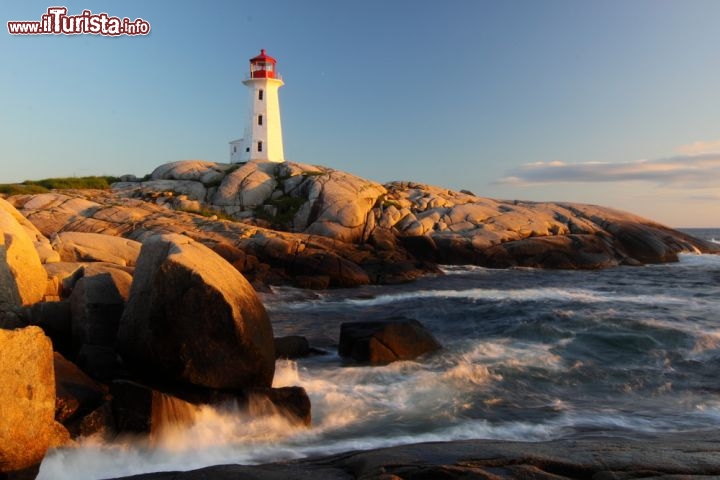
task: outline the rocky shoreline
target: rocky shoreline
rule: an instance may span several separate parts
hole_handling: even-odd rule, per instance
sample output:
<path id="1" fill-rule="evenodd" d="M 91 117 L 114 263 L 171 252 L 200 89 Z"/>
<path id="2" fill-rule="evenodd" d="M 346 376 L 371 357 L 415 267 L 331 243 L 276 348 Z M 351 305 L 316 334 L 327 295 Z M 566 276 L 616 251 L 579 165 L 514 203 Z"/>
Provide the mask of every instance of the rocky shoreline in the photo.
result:
<path id="1" fill-rule="evenodd" d="M 592 205 L 494 200 L 411 182 L 392 182 L 384 185 L 329 168 L 293 163 L 250 162 L 241 166 L 197 161 L 183 161 L 159 166 L 147 181 L 126 181 L 114 185 L 113 191 L 72 191 L 10 197 L 10 202 L 46 237 L 54 240 L 43 247 L 48 254 L 60 253 L 63 261 L 106 261 L 117 264 L 117 259 L 97 245 L 74 245 L 71 232 L 94 233 L 126 238 L 141 243 L 149 236 L 162 233 L 180 233 L 210 247 L 236 267 L 258 290 L 269 284 L 286 284 L 315 289 L 404 282 L 437 270 L 437 264 L 468 264 L 494 268 L 527 267 L 571 269 L 591 269 L 676 261 L 679 251 L 718 252 L 717 246 L 629 213 Z"/>
<path id="2" fill-rule="evenodd" d="M 637 439 L 614 437 L 593 437 L 577 439 L 565 439 L 536 443 L 481 440 L 412 444 L 366 451 L 350 452 L 324 457 L 253 466 L 233 465 L 214 466 L 187 472 L 167 472 L 144 474 L 123 478 L 137 480 L 149 480 L 252 479 L 256 480 L 307 479 L 349 480 L 353 479 L 376 480 L 464 479 L 536 479 L 541 480 L 580 479 L 608 480 L 625 479 L 707 479 L 720 477 L 720 442 L 714 431 L 679 434 L 668 434 L 660 438 Z"/>
<path id="3" fill-rule="evenodd" d="M 439 273 L 438 264 L 469 264 L 495 268 L 525 267 L 587 269 L 677 261 L 678 252 L 718 253 L 717 246 L 628 213 L 590 205 L 501 201 L 409 182 L 394 182 L 384 185 L 327 168 L 293 163 L 250 162 L 239 166 L 187 160 L 158 167 L 145 182 L 127 177 L 110 191 L 76 190 L 0 198 L 0 404 L 7 406 L 0 421 L 0 474 L 36 467 L 48 448 L 72 445 L 73 438 L 100 433 L 110 438 L 125 431 L 150 435 L 166 421 L 183 422 L 196 405 L 231 402 L 254 415 L 281 415 L 294 425 L 311 425 L 311 404 L 302 386 L 272 389 L 276 357 L 313 350 L 300 339 L 273 339 L 272 322 L 255 292 L 276 284 L 318 289 L 404 282 L 428 273 Z M 338 340 L 347 357 L 372 365 L 407 359 L 441 347 L 415 320 L 402 318 L 345 329 L 348 338 Z M 437 468 L 459 468 L 449 456 Z M 451 450 L 465 451 L 464 443 L 457 443 Z"/>

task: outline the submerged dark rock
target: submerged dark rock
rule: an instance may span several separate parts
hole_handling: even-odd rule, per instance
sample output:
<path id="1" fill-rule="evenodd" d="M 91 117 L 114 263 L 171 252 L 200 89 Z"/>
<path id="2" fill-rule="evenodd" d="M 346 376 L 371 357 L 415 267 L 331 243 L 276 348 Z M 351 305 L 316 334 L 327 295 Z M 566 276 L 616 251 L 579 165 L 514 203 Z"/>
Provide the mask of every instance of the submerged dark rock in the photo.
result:
<path id="1" fill-rule="evenodd" d="M 348 357 L 359 362 L 368 362 L 372 364 L 385 364 L 400 360 L 412 360 L 422 355 L 439 350 L 441 346 L 431 333 L 417 320 L 404 318 L 395 318 L 381 321 L 342 323 L 341 328 L 339 346 L 339 356 Z"/>

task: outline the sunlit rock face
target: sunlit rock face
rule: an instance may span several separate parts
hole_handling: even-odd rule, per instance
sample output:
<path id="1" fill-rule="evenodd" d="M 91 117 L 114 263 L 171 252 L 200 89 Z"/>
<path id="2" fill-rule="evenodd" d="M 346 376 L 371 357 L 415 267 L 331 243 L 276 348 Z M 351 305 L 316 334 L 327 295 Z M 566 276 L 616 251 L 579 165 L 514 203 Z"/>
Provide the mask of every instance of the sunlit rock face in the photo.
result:
<path id="1" fill-rule="evenodd" d="M 256 207 L 262 205 L 270 198 L 278 183 L 275 179 L 276 175 L 277 163 L 273 162 L 248 162 L 230 173 L 223 179 L 211 201 L 215 206 L 226 207 L 230 211 Z"/>
<path id="2" fill-rule="evenodd" d="M 6 472 L 22 469 L 40 462 L 48 448 L 68 442 L 69 436 L 66 430 L 54 421 L 56 402 L 55 382 L 53 364 L 53 353 L 51 341 L 37 326 L 18 330 L 0 330 L 0 472 Z"/>
<path id="3" fill-rule="evenodd" d="M 124 360 L 144 374 L 157 380 L 172 381 L 213 388 L 236 388 L 272 385 L 275 359 L 272 329 L 266 311 L 252 287 L 239 272 L 218 255 L 203 245 L 184 236 L 172 234 L 150 237 L 143 245 L 138 261 L 129 298 L 118 331 L 118 349 Z"/>
<path id="4" fill-rule="evenodd" d="M 601 268 L 615 265 L 674 261 L 679 251 L 707 250 L 709 246 L 649 220 L 624 212 L 597 206 L 566 203 L 507 201 L 479 197 L 467 191 L 458 192 L 430 185 L 411 182 L 391 182 L 384 185 L 347 173 L 325 167 L 296 163 L 249 162 L 239 166 L 185 160 L 158 167 L 153 174 L 153 181 L 170 182 L 162 188 L 187 191 L 187 182 L 195 182 L 198 188 L 207 188 L 204 204 L 244 220 L 269 223 L 271 228 L 320 236 L 347 243 L 368 244 L 385 251 L 397 249 L 397 238 L 427 237 L 435 247 L 430 255 L 421 254 L 422 259 L 444 263 L 463 263 L 500 266 L 533 265 L 554 268 Z M 119 185 L 127 192 L 133 189 L 148 193 L 159 186 L 151 182 Z M 567 237 L 565 242 L 545 242 L 536 238 Z M 219 187 L 208 186 L 207 181 L 210 177 Z"/>
<path id="5" fill-rule="evenodd" d="M 367 221 L 375 219 L 369 214 L 379 198 L 386 193 L 386 189 L 378 183 L 344 172 L 322 167 L 287 162 L 278 166 L 282 183 L 283 193 L 293 198 L 299 198 L 304 200 L 293 219 L 293 228 L 297 231 L 329 237 L 346 242 L 361 242 L 367 239 L 369 233 Z"/>
<path id="6" fill-rule="evenodd" d="M 0 210 L 3 210 L 15 219 L 19 224 L 33 243 L 42 263 L 48 263 L 60 261 L 59 255 L 52 247 L 48 238 L 43 233 L 39 231 L 35 225 L 26 218 L 12 205 L 4 199 L 0 197 Z"/>
<path id="7" fill-rule="evenodd" d="M 291 162 L 279 163 L 263 161 L 253 161 L 240 165 L 231 166 L 195 161 L 182 161 L 160 166 L 153 173 L 151 182 L 118 185 L 124 189 L 158 190 L 161 185 L 156 182 L 166 182 L 161 188 L 187 193 L 193 198 L 203 201 L 210 207 L 220 209 L 232 215 L 244 216 L 260 210 L 263 215 L 281 223 L 286 228 L 293 231 L 326 236 L 346 242 L 358 242 L 366 239 L 368 233 L 366 227 L 371 209 L 387 190 L 379 183 L 344 172 L 329 168 Z M 195 187 L 187 183 L 195 181 Z"/>
<path id="8" fill-rule="evenodd" d="M 75 233 L 108 235 L 141 242 L 157 234 L 181 233 L 213 249 L 222 244 L 228 247 L 220 251 L 259 290 L 270 284 L 290 283 L 300 287 L 317 289 L 408 281 L 430 272 L 437 272 L 436 264 L 469 264 L 499 268 L 526 266 L 544 268 L 589 269 L 672 261 L 683 251 L 718 251 L 715 246 L 632 214 L 598 206 L 568 203 L 495 200 L 415 182 L 391 182 L 384 185 L 330 168 L 292 162 L 278 163 L 257 161 L 232 165 L 194 160 L 169 163 L 156 168 L 150 180 L 115 183 L 113 191 L 70 191 L 8 198 L 41 234 L 52 238 L 56 249 L 39 255 L 47 263 L 53 255 L 74 261 L 101 260 L 132 267 L 137 245 L 122 239 L 92 241 L 75 238 Z"/>
<path id="9" fill-rule="evenodd" d="M 32 239 L 25 228 L 19 223 L 17 217 L 23 218 L 14 208 L 5 202 L 0 210 L 0 317 L 14 308 L 23 305 L 28 305 L 38 302 L 43 299 L 47 285 L 47 277 Z"/>
<path id="10" fill-rule="evenodd" d="M 141 246 L 139 242 L 111 235 L 83 232 L 61 232 L 53 237 L 52 246 L 60 254 L 61 262 L 105 262 L 123 266 L 134 266 L 140 251 Z"/>

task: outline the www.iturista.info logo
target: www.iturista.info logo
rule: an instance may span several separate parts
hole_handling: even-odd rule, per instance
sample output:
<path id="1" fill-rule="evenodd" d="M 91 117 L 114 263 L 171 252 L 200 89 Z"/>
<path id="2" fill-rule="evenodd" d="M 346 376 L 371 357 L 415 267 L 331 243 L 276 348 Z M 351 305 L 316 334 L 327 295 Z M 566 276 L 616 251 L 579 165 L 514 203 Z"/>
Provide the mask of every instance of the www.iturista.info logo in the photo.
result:
<path id="1" fill-rule="evenodd" d="M 89 10 L 84 10 L 80 15 L 67 15 L 68 11 L 66 7 L 59 6 L 47 8 L 47 13 L 42 15 L 40 21 L 7 21 L 8 33 L 15 35 L 64 34 L 90 34 L 114 36 L 125 35 L 147 35 L 150 31 L 150 23 L 140 18 L 131 21 L 128 17 L 121 18 L 104 13 L 94 14 Z"/>

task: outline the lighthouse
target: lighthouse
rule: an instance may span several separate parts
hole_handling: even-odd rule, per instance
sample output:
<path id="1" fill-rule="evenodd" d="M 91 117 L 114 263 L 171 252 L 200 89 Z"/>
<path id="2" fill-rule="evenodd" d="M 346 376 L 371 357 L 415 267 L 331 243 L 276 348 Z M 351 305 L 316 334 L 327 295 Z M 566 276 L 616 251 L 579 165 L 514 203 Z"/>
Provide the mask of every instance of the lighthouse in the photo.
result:
<path id="1" fill-rule="evenodd" d="M 230 142 L 230 149 L 231 163 L 247 162 L 253 160 L 260 160 L 276 162 L 284 162 L 284 156 L 278 90 L 284 84 L 277 72 L 276 65 L 276 59 L 268 55 L 263 48 L 259 55 L 250 59 L 249 75 L 242 83 L 248 87 L 249 101 L 249 116 L 245 129 L 243 138 Z"/>

